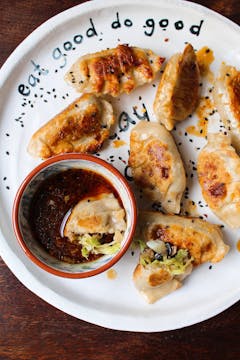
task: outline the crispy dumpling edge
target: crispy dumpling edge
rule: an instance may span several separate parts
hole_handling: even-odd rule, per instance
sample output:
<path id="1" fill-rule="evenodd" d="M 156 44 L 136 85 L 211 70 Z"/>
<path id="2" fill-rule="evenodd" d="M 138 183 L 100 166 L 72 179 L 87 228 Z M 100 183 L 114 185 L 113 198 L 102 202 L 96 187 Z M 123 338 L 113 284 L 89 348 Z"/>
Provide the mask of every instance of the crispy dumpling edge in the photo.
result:
<path id="1" fill-rule="evenodd" d="M 117 47 L 112 49 L 104 50 L 94 53 L 90 53 L 82 56 L 71 66 L 70 70 L 66 73 L 64 78 L 66 82 L 74 87 L 77 91 L 85 93 L 92 92 L 97 95 L 101 95 L 108 94 L 115 97 L 120 95 L 122 93 L 129 93 L 137 87 L 142 85 L 154 79 L 158 71 L 160 70 L 165 58 L 159 56 L 149 49 L 145 49 L 137 47 L 125 45 L 118 45 Z M 91 78 L 89 74 L 88 63 L 90 61 L 99 58 L 99 59 L 114 56 L 114 52 L 120 47 L 126 47 L 132 51 L 138 52 L 142 52 L 147 60 L 149 71 L 151 68 L 152 75 L 149 79 L 140 84 L 133 84 L 133 81 L 127 81 L 126 88 L 121 87 L 122 83 L 118 80 L 119 89 L 117 91 L 113 86 L 112 90 L 100 91 L 95 91 L 88 85 L 91 85 Z M 131 70 L 133 78 L 136 74 L 138 67 L 137 67 L 132 66 Z M 144 77 L 148 72 L 146 66 L 139 69 L 143 72 Z M 76 76 L 75 71 L 79 74 Z M 141 74 L 139 72 L 138 76 Z M 111 74 L 114 75 L 114 72 Z M 129 86 L 127 85 L 129 82 Z"/>
<path id="2" fill-rule="evenodd" d="M 101 129 L 101 133 L 103 138 L 100 139 L 100 143 L 92 146 L 96 149 L 91 151 L 91 144 L 85 146 L 90 149 L 81 151 L 83 153 L 93 152 L 98 150 L 102 145 L 104 141 L 108 138 L 109 134 L 109 130 L 111 126 L 115 121 L 115 117 L 112 106 L 107 100 L 98 97 L 93 94 L 84 94 L 78 98 L 70 104 L 59 113 L 52 118 L 44 124 L 37 130 L 33 134 L 28 144 L 27 149 L 28 153 L 32 156 L 38 158 L 46 159 L 54 155 L 62 153 L 75 152 L 79 152 L 78 150 L 74 149 L 72 144 L 68 147 L 69 142 L 65 143 L 66 148 L 59 151 L 55 151 L 45 142 L 45 137 L 49 135 L 48 129 L 52 127 L 56 127 L 55 133 L 61 130 L 56 126 L 58 121 L 66 114 L 67 115 L 71 111 L 78 108 L 80 103 L 88 100 L 88 98 L 93 98 L 96 104 L 100 104 L 102 113 L 101 115 L 101 119 L 107 120 L 106 128 Z M 64 144 L 64 136 L 61 140 L 62 144 Z"/>
<path id="3" fill-rule="evenodd" d="M 130 149 L 129 166 L 134 169 L 133 165 L 131 161 L 131 138 L 134 137 L 136 132 L 139 143 L 141 141 L 139 138 L 139 130 L 142 135 L 143 131 L 141 128 L 147 126 L 147 127 L 151 126 L 153 127 L 146 130 L 150 132 L 150 138 L 153 137 L 153 139 L 157 141 L 160 140 L 162 143 L 170 145 L 172 149 L 168 150 L 173 158 L 177 161 L 177 169 L 175 166 L 172 170 L 177 172 L 177 177 L 179 184 L 179 188 L 177 192 L 170 189 L 175 186 L 176 182 L 177 181 L 173 181 L 170 185 L 166 193 L 163 197 L 161 194 L 161 200 L 154 197 L 154 192 L 147 189 L 142 190 L 152 198 L 152 201 L 161 201 L 163 207 L 166 212 L 173 213 L 180 213 L 180 203 L 184 192 L 186 187 L 186 176 L 185 171 L 184 164 L 174 139 L 169 131 L 161 124 L 154 122 L 140 122 L 132 129 L 130 137 Z M 173 198 L 172 199 L 171 193 L 175 193 L 175 202 Z M 155 127 L 155 131 L 153 131 Z M 138 182 L 136 179 L 136 183 Z M 137 129 L 140 128 L 140 130 Z"/>
<path id="4" fill-rule="evenodd" d="M 196 108 L 199 100 L 199 88 L 200 72 L 197 61 L 197 57 L 191 44 L 187 44 L 185 48 L 182 53 L 177 53 L 171 56 L 166 66 L 159 84 L 157 90 L 154 101 L 153 107 L 154 113 L 158 121 L 160 122 L 170 131 L 172 130 L 176 122 L 182 121 L 186 119 Z M 173 103 L 173 99 L 174 89 L 177 89 L 179 80 L 178 76 L 180 72 L 183 68 L 190 56 L 193 58 L 195 67 L 194 66 L 195 75 L 197 79 L 190 90 L 194 95 L 191 103 L 181 116 L 174 114 Z M 181 110 L 183 113 L 183 102 L 178 103 L 182 109 Z"/>

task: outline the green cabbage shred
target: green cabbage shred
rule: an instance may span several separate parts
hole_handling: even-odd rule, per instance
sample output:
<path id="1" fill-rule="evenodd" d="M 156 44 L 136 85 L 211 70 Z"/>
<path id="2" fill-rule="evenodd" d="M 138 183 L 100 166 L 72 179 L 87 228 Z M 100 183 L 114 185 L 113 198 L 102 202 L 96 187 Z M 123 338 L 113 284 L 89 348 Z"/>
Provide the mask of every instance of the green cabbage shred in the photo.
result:
<path id="1" fill-rule="evenodd" d="M 109 243 L 101 244 L 102 235 L 100 234 L 84 234 L 82 235 L 78 235 L 77 240 L 82 247 L 81 251 L 83 258 L 84 256 L 87 260 L 88 258 L 90 253 L 98 255 L 98 254 L 105 255 L 110 255 L 115 253 L 120 249 L 121 243 L 115 240 Z"/>
<path id="2" fill-rule="evenodd" d="M 140 251 L 143 252 L 145 248 L 146 249 L 147 247 L 146 242 L 140 239 L 134 239 L 133 248 L 135 248 L 135 246 L 140 248 Z"/>
<path id="3" fill-rule="evenodd" d="M 184 273 L 186 269 L 190 264 L 193 260 L 193 257 L 189 257 L 188 254 L 188 250 L 184 249 L 179 249 L 176 254 L 175 256 L 171 257 L 163 256 L 163 260 L 156 260 L 155 258 L 151 258 L 148 254 L 143 252 L 140 256 L 140 264 L 144 266 L 148 266 L 149 265 L 154 267 L 156 266 L 157 267 L 161 266 L 165 268 L 167 270 L 173 275 L 179 275 Z"/>

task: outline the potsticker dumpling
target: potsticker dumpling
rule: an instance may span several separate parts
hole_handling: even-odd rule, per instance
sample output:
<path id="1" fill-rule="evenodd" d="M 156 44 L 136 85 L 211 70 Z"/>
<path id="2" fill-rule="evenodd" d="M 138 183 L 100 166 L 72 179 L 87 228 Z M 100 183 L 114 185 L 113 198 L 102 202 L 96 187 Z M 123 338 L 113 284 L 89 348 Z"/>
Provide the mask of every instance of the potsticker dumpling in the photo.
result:
<path id="1" fill-rule="evenodd" d="M 30 155 L 44 159 L 62 153 L 76 152 L 85 153 L 92 153 L 98 151 L 104 142 L 109 136 L 111 126 L 115 120 L 112 106 L 110 103 L 91 94 L 85 94 L 72 103 L 64 110 L 44 125 L 32 135 L 31 139 L 28 146 L 28 151 Z"/>
<path id="2" fill-rule="evenodd" d="M 72 210 L 70 215 L 66 223 L 64 231 L 64 235 L 68 237 L 71 241 L 76 234 L 93 233 L 105 234 L 103 233 L 113 234 L 117 231 L 123 232 L 126 228 L 125 215 L 125 210 L 121 207 L 117 198 L 111 193 L 104 193 L 98 195 L 87 197 L 79 201 Z"/>
<path id="3" fill-rule="evenodd" d="M 186 177 L 183 163 L 171 133 L 167 131 L 163 125 L 153 122 L 141 121 L 132 129 L 130 136 L 130 151 L 129 162 L 134 180 L 149 197 L 152 201 L 160 202 L 164 210 L 169 213 L 179 213 L 181 198 L 186 186 Z"/>
<path id="4" fill-rule="evenodd" d="M 217 133 L 215 134 L 208 134 L 208 142 L 199 155 L 197 168 L 199 180 L 203 196 L 205 200 L 213 212 L 223 221 L 232 228 L 236 228 L 240 227 L 240 159 L 235 150 L 231 145 L 231 141 L 230 137 L 221 133 Z"/>
<path id="5" fill-rule="evenodd" d="M 138 264 L 134 270 L 133 279 L 135 286 L 148 303 L 152 303 L 165 296 L 182 286 L 183 279 L 191 273 L 193 267 L 209 261 L 213 263 L 221 261 L 230 248 L 224 243 L 221 231 L 219 227 L 204 221 L 197 218 L 190 218 L 173 215 L 165 215 L 159 212 L 144 211 L 139 214 L 137 229 L 135 239 L 140 242 L 141 250 Z"/>
<path id="6" fill-rule="evenodd" d="M 200 74 L 196 56 L 192 45 L 188 44 L 182 53 L 177 53 L 171 57 L 167 64 L 159 84 L 155 98 L 153 107 L 156 118 L 161 123 L 165 125 L 168 130 L 172 130 L 176 122 L 186 119 L 195 109 L 198 103 L 199 97 L 199 88 Z"/>
<path id="7" fill-rule="evenodd" d="M 127 93 L 128 94 L 137 87 L 152 81 L 161 68 L 164 58 L 160 57 L 152 52 L 150 49 L 143 49 L 136 47 L 131 47 L 127 45 L 118 45 L 118 47 L 91 54 L 88 54 L 81 57 L 75 62 L 65 76 L 65 80 L 79 92 L 88 93 L 94 93 L 100 95 L 107 94 L 115 97 L 120 95 L 122 93 Z"/>
<path id="8" fill-rule="evenodd" d="M 239 153 L 240 151 L 240 72 L 235 67 L 227 65 L 223 63 L 220 68 L 219 74 L 214 84 L 214 88 L 213 93 L 214 101 L 218 111 L 221 119 L 224 123 L 226 129 L 230 132 L 232 144 Z"/>
<path id="9" fill-rule="evenodd" d="M 70 215 L 68 218 L 64 227 L 63 233 L 70 241 L 79 243 L 82 247 L 82 252 L 83 256 L 88 257 L 89 253 L 96 254 L 110 254 L 119 251 L 126 227 L 126 216 L 124 208 L 120 204 L 117 198 L 111 193 L 102 193 L 92 196 L 88 196 L 77 203 L 72 210 Z"/>

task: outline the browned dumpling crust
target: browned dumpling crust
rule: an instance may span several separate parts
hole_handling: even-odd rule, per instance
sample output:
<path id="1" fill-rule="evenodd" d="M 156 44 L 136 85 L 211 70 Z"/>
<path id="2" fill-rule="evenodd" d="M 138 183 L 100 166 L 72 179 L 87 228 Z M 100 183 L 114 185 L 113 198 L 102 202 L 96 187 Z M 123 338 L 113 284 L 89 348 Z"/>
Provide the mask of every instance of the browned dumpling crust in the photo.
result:
<path id="1" fill-rule="evenodd" d="M 88 196 L 88 197 L 81 200 L 76 204 L 72 210 L 70 215 L 66 223 L 64 231 L 64 235 L 68 237 L 72 241 L 76 235 L 89 234 L 106 234 L 104 233 L 113 234 L 120 233 L 124 232 L 126 228 L 125 216 L 125 210 L 120 206 L 119 202 L 115 196 L 111 193 L 105 193 L 101 194 L 98 194 L 92 197 Z"/>
<path id="2" fill-rule="evenodd" d="M 197 218 L 174 215 L 168 215 L 152 211 L 140 211 L 138 221 L 137 236 L 144 241 L 160 239 L 165 242 L 168 242 L 182 249 L 187 249 L 194 260 L 194 265 L 196 266 L 206 262 L 216 263 L 222 260 L 229 250 L 229 246 L 224 243 L 223 239 L 223 235 L 219 226 Z"/>
<path id="3" fill-rule="evenodd" d="M 189 275 L 194 267 L 208 261 L 215 263 L 222 260 L 229 250 L 229 246 L 224 243 L 222 233 L 219 227 L 197 218 L 191 218 L 173 215 L 165 215 L 159 212 L 143 211 L 139 213 L 136 235 L 134 236 L 142 242 L 142 249 L 145 242 L 146 246 L 141 252 L 139 262 L 134 271 L 133 275 L 133 279 L 135 286 L 148 303 L 152 303 L 181 287 L 185 277 Z M 157 250 L 154 245 L 157 242 L 161 244 L 161 250 L 163 243 L 169 250 L 165 256 Z M 178 264 L 182 257 L 181 265 Z M 171 254 L 174 250 L 175 254 Z M 154 247 L 156 251 L 153 251 Z"/>
<path id="4" fill-rule="evenodd" d="M 99 98 L 92 94 L 85 94 L 72 103 L 67 108 L 57 115 L 33 134 L 28 146 L 28 152 L 33 156 L 45 159 L 57 154 L 73 152 L 88 153 L 93 153 L 99 150 L 103 143 L 109 136 L 109 130 L 115 119 L 113 113 L 112 105 L 108 102 Z"/>
<path id="5" fill-rule="evenodd" d="M 231 134 L 231 140 L 232 144 L 239 153 L 240 151 L 240 72 L 235 67 L 226 65 L 227 64 L 223 63 L 220 68 L 219 74 L 214 84 L 214 89 L 213 93 L 214 101 L 220 116 L 221 120 L 223 121 L 227 131 Z"/>
<path id="6" fill-rule="evenodd" d="M 120 95 L 122 93 L 127 93 L 128 94 L 137 87 L 152 81 L 161 68 L 164 58 L 158 56 L 148 49 L 143 49 L 126 45 L 119 45 L 115 48 L 85 55 L 79 58 L 73 65 L 65 76 L 65 80 L 79 92 L 88 93 L 94 93 L 100 95 L 107 94 L 115 97 Z"/>
<path id="7" fill-rule="evenodd" d="M 231 141 L 230 137 L 220 133 L 216 134 L 208 134 L 208 142 L 199 155 L 197 168 L 198 172 L 198 176 L 203 196 L 205 200 L 213 212 L 223 221 L 232 228 L 236 228 L 240 227 L 240 159 L 235 150 L 231 145 Z"/>
<path id="8" fill-rule="evenodd" d="M 130 136 L 130 147 L 129 166 L 131 167 L 134 180 L 149 197 L 152 200 L 161 203 L 164 210 L 169 213 L 179 213 L 180 209 L 180 202 L 186 186 L 186 177 L 183 163 L 171 133 L 167 131 L 163 125 L 153 122 L 141 121 L 132 129 Z"/>
<path id="9" fill-rule="evenodd" d="M 155 98 L 153 107 L 155 115 L 158 121 L 164 125 L 167 129 L 171 131 L 176 123 L 185 119 L 194 111 L 198 103 L 199 97 L 199 91 L 200 73 L 195 52 L 191 44 L 188 44 L 182 53 L 173 55 L 168 62 L 165 69 L 159 84 Z"/>
<path id="10" fill-rule="evenodd" d="M 192 270 L 192 267 L 189 267 L 188 272 L 181 277 L 179 276 L 173 276 L 166 270 L 161 268 L 157 269 L 155 268 L 153 269 L 149 267 L 145 267 L 140 264 L 138 264 L 135 269 L 133 274 L 133 278 L 134 284 L 136 288 L 143 297 L 147 303 L 151 304 L 175 291 L 182 286 L 182 282 L 186 276 L 190 274 Z"/>

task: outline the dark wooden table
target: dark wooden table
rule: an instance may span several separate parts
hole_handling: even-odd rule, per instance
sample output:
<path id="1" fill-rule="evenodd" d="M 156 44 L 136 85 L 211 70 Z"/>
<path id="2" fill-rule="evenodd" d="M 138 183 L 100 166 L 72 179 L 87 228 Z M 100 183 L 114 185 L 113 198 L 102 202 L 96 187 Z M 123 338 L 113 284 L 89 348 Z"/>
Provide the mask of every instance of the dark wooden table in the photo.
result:
<path id="1" fill-rule="evenodd" d="M 159 333 L 135 333 L 110 330 L 96 326 L 69 316 L 49 305 L 26 289 L 15 277 L 0 258 L 0 360 L 14 359 L 18 360 L 87 359 L 107 360 L 114 359 L 177 359 L 235 359 L 240 358 L 240 306 L 239 302 L 224 312 L 202 323 L 179 330 Z M 82 2 L 75 0 L 47 0 L 43 1 L 33 0 L 1 0 L 0 5 L 1 26 L 0 35 L 0 66 L 21 41 L 43 22 L 58 13 Z M 226 16 L 240 25 L 240 0 L 197 0 L 196 2 L 206 6 Z"/>

